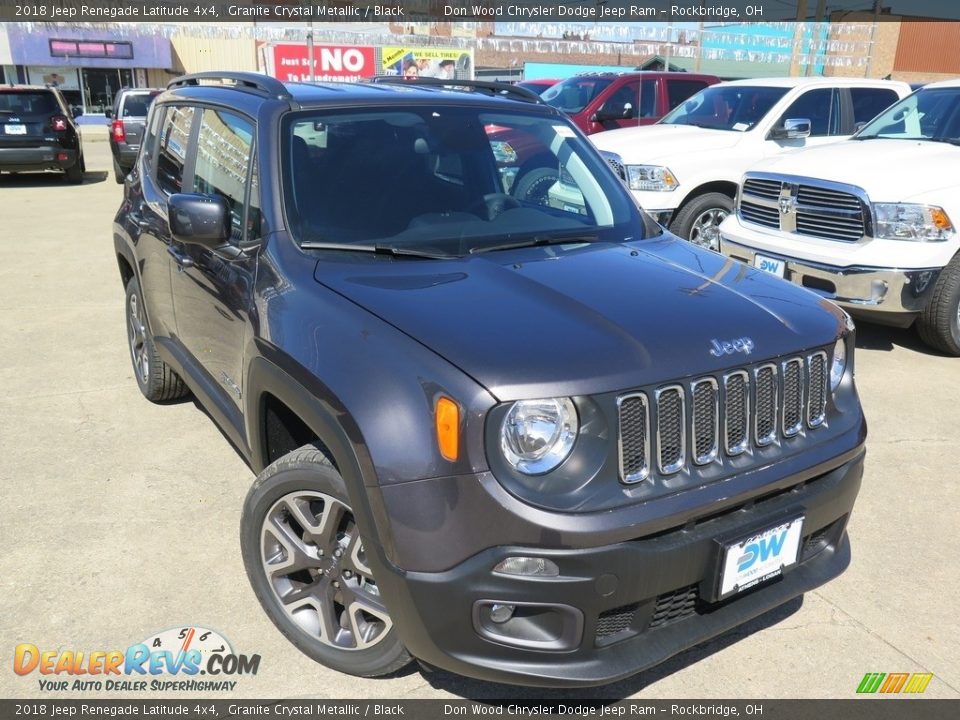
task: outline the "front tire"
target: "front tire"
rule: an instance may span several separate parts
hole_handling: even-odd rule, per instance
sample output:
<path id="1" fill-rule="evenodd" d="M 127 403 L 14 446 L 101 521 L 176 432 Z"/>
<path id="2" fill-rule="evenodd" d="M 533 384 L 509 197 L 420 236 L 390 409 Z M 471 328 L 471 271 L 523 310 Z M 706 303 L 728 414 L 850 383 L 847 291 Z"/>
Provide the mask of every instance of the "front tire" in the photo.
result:
<path id="1" fill-rule="evenodd" d="M 960 255 L 956 255 L 941 272 L 929 301 L 917 321 L 917 326 L 920 337 L 928 345 L 949 355 L 960 356 Z"/>
<path id="2" fill-rule="evenodd" d="M 693 198 L 684 206 L 670 225 L 671 232 L 693 244 L 719 252 L 719 224 L 733 211 L 733 199 L 723 193 L 711 192 Z"/>
<path id="3" fill-rule="evenodd" d="M 144 310 L 141 290 L 136 277 L 132 277 L 127 284 L 125 309 L 128 343 L 135 377 L 142 394 L 152 402 L 163 402 L 183 397 L 188 393 L 188 389 L 179 376 L 165 363 L 159 357 L 152 337 L 147 326 Z"/>
<path id="4" fill-rule="evenodd" d="M 260 604 L 281 633 L 307 656 L 328 667 L 347 674 L 373 678 L 395 672 L 412 661 L 398 637 L 366 558 L 364 546 L 348 499 L 345 482 L 329 460 L 315 445 L 307 445 L 278 459 L 259 475 L 246 497 L 241 523 L 241 548 L 246 572 Z"/>

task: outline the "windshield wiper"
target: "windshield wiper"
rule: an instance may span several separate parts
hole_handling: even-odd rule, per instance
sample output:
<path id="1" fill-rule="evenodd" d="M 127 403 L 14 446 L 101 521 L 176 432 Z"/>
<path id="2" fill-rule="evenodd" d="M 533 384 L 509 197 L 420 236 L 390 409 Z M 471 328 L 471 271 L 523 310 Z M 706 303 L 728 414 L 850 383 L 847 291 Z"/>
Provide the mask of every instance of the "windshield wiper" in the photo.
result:
<path id="1" fill-rule="evenodd" d="M 306 249 L 336 250 L 340 251 L 361 252 L 398 257 L 407 257 L 431 259 L 454 259 L 460 256 L 455 255 L 408 248 L 404 248 L 381 244 L 358 244 L 323 242 L 308 242 L 301 243 L 301 248 Z"/>
<path id="2" fill-rule="evenodd" d="M 575 235 L 535 235 L 513 242 L 484 246 L 477 246 L 470 249 L 469 254 L 477 254 L 530 247 L 597 242 L 598 235 L 582 234 Z"/>

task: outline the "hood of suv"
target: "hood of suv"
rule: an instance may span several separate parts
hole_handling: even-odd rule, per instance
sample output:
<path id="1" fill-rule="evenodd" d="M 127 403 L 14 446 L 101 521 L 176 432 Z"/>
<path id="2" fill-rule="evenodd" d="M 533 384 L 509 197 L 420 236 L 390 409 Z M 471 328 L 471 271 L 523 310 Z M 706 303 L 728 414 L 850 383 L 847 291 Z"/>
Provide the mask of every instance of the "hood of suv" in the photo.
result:
<path id="1" fill-rule="evenodd" d="M 751 170 L 806 177 L 827 179 L 856 186 L 865 190 L 872 202 L 895 202 L 907 200 L 946 187 L 956 188 L 960 182 L 960 147 L 945 143 L 898 139 L 872 139 L 863 141 L 849 140 L 781 155 L 754 165 Z"/>
<path id="2" fill-rule="evenodd" d="M 616 153 L 628 164 L 647 163 L 663 158 L 669 158 L 690 153 L 699 153 L 733 147 L 742 139 L 743 134 L 738 132 L 708 129 L 685 125 L 657 124 L 653 125 L 608 131 L 591 136 L 591 140 L 598 149 Z"/>
<path id="3" fill-rule="evenodd" d="M 318 262 L 315 273 L 317 280 L 387 322 L 460 368 L 502 400 L 609 392 L 739 366 L 831 343 L 845 325 L 842 311 L 804 289 L 669 236 L 621 245 L 605 243 L 496 252 L 447 261 L 397 259 L 383 262 Z M 731 341 L 750 337 L 753 351 L 715 355 L 713 341 Z"/>

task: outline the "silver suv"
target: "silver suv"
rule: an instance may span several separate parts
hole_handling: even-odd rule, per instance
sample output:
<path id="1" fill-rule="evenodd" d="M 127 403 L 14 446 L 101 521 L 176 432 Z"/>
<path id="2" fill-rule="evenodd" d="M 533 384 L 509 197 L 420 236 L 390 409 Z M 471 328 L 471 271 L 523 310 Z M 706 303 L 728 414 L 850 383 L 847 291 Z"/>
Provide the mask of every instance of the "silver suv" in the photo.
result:
<path id="1" fill-rule="evenodd" d="M 116 94 L 112 108 L 105 111 L 110 124 L 109 140 L 113 157 L 113 166 L 116 182 L 122 184 L 125 177 L 134 166 L 143 134 L 147 114 L 152 101 L 162 91 L 154 88 L 122 88 Z"/>

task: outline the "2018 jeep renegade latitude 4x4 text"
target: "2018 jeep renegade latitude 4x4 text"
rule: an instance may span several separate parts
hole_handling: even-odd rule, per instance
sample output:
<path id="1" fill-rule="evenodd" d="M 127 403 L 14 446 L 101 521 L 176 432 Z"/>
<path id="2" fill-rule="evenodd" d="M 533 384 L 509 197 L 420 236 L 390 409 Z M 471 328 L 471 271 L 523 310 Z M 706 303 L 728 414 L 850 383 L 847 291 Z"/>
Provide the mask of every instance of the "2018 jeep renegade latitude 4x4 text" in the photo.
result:
<path id="1" fill-rule="evenodd" d="M 193 393 L 259 475 L 245 500 L 240 545 L 251 586 L 271 620 L 303 652 L 334 669 L 366 677 L 389 673 L 412 659 L 487 680 L 540 685 L 590 685 L 630 675 L 836 577 L 850 560 L 845 528 L 861 481 L 866 429 L 853 379 L 853 329 L 843 311 L 801 288 L 679 240 L 647 220 L 602 158 L 564 116 L 523 90 L 488 84 L 285 85 L 260 75 L 229 74 L 182 77 L 157 99 L 112 232 L 123 282 L 131 357 L 141 391 L 152 401 Z M 523 177 L 505 179 L 494 144 L 515 140 L 537 147 L 538 164 L 518 173 L 550 171 L 581 193 L 584 214 L 508 193 Z"/>

